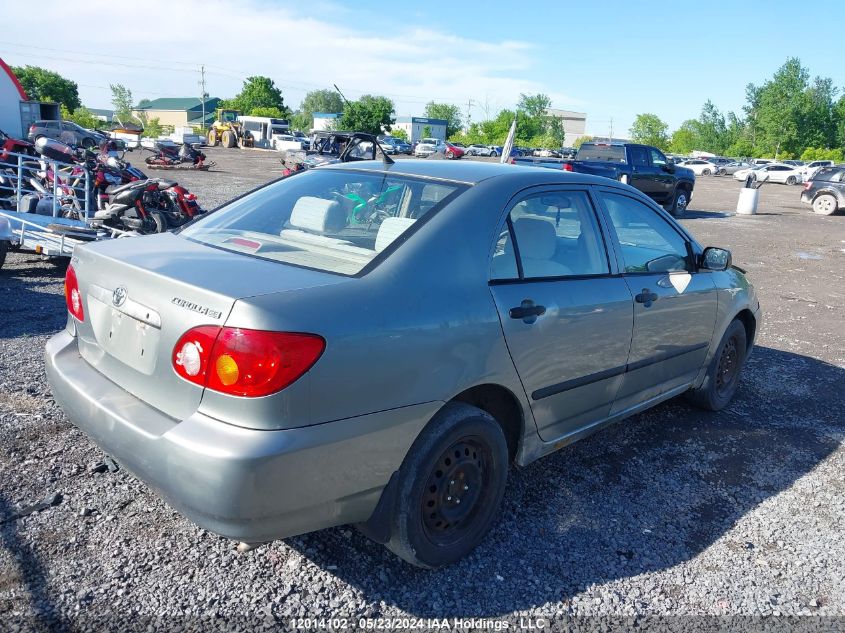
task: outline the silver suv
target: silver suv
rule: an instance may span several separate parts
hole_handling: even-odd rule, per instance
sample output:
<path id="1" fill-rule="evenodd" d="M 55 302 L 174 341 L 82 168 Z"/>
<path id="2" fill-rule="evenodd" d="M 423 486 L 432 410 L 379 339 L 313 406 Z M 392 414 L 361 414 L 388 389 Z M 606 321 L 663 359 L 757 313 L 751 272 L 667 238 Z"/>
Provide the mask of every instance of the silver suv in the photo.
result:
<path id="1" fill-rule="evenodd" d="M 87 149 L 95 147 L 105 140 L 105 136 L 97 132 L 90 131 L 71 121 L 49 120 L 39 120 L 31 124 L 28 134 L 28 140 L 33 143 L 40 138 L 44 137 L 53 138 L 72 146 L 80 146 Z"/>

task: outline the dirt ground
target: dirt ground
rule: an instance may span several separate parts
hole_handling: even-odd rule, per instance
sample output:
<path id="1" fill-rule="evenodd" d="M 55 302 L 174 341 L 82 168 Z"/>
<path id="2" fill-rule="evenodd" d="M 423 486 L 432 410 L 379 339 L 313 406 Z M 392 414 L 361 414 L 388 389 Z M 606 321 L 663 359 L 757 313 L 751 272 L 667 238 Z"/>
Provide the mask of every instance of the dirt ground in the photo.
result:
<path id="1" fill-rule="evenodd" d="M 256 617 L 294 629 L 292 617 L 345 616 L 353 619 L 398 616 L 429 617 L 551 618 L 558 630 L 571 630 L 563 618 L 824 615 L 841 628 L 845 611 L 845 524 L 845 216 L 817 217 L 799 201 L 801 186 L 764 185 L 757 216 L 734 216 L 740 185 L 731 178 L 699 177 L 685 224 L 702 244 L 728 248 L 756 287 L 766 317 L 733 403 L 720 413 L 706 413 L 677 398 L 611 427 L 522 469 L 511 469 L 500 520 L 474 554 L 442 571 L 415 570 L 350 528 L 340 527 L 271 543 L 245 554 L 236 554 L 232 542 L 202 530 L 176 513 L 150 488 L 124 471 L 91 472 L 106 456 L 64 418 L 46 383 L 41 352 L 47 339 L 65 324 L 62 269 L 31 254 L 10 253 L 0 278 L 0 622 L 61 630 L 228 629 L 256 630 Z M 207 173 L 149 173 L 177 179 L 196 193 L 202 206 L 212 208 L 279 175 L 281 167 L 275 152 L 209 149 L 215 167 Z M 46 508 L 22 518 L 14 518 L 28 505 L 47 499 Z M 751 630 L 756 622 L 740 619 L 731 630 Z M 680 631 L 697 621 L 674 620 Z"/>

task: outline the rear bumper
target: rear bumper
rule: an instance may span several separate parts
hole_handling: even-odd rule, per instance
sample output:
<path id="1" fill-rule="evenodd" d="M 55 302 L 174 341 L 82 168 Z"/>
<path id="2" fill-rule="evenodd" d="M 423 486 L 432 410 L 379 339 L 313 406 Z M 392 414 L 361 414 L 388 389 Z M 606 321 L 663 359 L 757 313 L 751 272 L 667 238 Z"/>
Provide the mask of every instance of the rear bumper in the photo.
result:
<path id="1" fill-rule="evenodd" d="M 48 379 L 56 399 L 72 423 L 140 479 L 161 492 L 172 506 L 205 529 L 239 541 L 260 542 L 368 519 L 392 473 L 397 470 L 416 436 L 442 403 L 431 402 L 309 427 L 275 431 L 261 431 L 229 425 L 197 413 L 182 421 L 173 420 L 126 392 L 88 365 L 79 355 L 75 338 L 65 330 L 49 340 L 45 353 Z"/>
<path id="2" fill-rule="evenodd" d="M 812 204 L 812 196 L 807 193 L 808 192 L 802 191 L 800 198 L 800 201 L 805 204 Z"/>

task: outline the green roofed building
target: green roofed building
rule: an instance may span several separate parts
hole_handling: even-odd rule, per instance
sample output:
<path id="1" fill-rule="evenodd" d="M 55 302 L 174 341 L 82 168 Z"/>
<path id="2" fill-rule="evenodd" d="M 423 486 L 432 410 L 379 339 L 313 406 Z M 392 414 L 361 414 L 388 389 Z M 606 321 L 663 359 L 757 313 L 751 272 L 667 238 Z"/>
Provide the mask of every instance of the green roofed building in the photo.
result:
<path id="1" fill-rule="evenodd" d="M 203 120 L 203 102 L 198 98 L 161 98 L 139 104 L 132 112 L 136 115 L 145 114 L 148 120 L 159 118 L 159 124 L 177 126 L 199 126 L 206 127 L 215 120 L 215 112 L 221 102 L 220 98 L 209 98 L 205 100 L 204 108 L 205 112 L 205 120 Z"/>

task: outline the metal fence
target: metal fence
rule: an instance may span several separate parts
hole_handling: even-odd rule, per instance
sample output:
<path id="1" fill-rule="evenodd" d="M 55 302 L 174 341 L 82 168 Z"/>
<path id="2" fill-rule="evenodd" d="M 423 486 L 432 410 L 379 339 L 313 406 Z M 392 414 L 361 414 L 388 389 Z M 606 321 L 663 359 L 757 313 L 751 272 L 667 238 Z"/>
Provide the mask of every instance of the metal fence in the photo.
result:
<path id="1" fill-rule="evenodd" d="M 42 200 L 50 200 L 50 209 L 52 217 L 60 217 L 64 215 L 75 215 L 77 219 L 87 222 L 94 212 L 93 203 L 94 197 L 91 188 L 91 175 L 84 165 L 51 160 L 41 156 L 37 157 L 7 151 L 4 159 L 0 160 L 0 198 L 7 200 L 16 211 L 27 211 L 23 207 L 25 196 L 32 195 Z"/>

